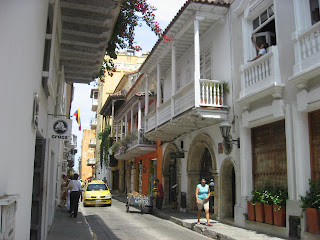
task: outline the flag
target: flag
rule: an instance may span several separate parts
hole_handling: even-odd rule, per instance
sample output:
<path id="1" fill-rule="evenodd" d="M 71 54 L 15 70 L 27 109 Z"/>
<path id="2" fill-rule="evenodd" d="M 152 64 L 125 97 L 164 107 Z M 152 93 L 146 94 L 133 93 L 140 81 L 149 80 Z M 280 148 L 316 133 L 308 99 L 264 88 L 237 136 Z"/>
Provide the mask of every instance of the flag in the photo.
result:
<path id="1" fill-rule="evenodd" d="M 76 120 L 79 126 L 79 131 L 81 131 L 81 126 L 80 117 L 80 113 L 78 108 L 77 111 L 72 115 L 76 116 Z"/>

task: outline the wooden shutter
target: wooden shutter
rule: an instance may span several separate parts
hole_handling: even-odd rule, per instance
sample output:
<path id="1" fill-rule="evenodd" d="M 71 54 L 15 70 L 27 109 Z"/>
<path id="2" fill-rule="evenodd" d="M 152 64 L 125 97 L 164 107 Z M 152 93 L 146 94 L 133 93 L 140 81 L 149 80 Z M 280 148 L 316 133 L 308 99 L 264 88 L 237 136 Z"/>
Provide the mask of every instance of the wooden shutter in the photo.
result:
<path id="1" fill-rule="evenodd" d="M 317 181 L 320 176 L 320 110 L 316 111 L 311 113 L 309 113 L 309 122 L 310 142 L 311 163 L 311 176 L 314 181 Z"/>
<path id="2" fill-rule="evenodd" d="M 281 120 L 273 123 L 257 127 L 252 129 L 252 143 L 253 165 L 253 175 L 254 189 L 256 189 L 263 186 L 266 181 L 270 180 L 274 186 L 287 187 L 287 169 L 286 148 L 285 125 L 285 121 Z"/>

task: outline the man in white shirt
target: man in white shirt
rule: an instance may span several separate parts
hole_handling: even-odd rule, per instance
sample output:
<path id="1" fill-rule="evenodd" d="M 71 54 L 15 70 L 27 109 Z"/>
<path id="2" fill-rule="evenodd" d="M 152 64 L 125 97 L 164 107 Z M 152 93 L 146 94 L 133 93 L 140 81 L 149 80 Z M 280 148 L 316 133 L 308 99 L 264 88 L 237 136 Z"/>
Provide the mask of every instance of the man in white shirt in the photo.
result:
<path id="1" fill-rule="evenodd" d="M 266 43 L 261 44 L 261 45 L 259 48 L 254 38 L 252 37 L 251 39 L 254 45 L 258 52 L 258 55 L 254 58 L 250 60 L 247 61 L 250 62 L 251 62 L 259 58 L 263 55 L 266 54 L 266 49 L 270 46 Z"/>
<path id="2" fill-rule="evenodd" d="M 68 188 L 70 191 L 70 215 L 72 218 L 72 214 L 76 219 L 78 212 L 78 207 L 79 199 L 81 196 L 81 202 L 83 198 L 82 195 L 82 190 L 81 183 L 78 179 L 79 175 L 75 173 L 73 176 L 73 177 L 68 186 Z"/>

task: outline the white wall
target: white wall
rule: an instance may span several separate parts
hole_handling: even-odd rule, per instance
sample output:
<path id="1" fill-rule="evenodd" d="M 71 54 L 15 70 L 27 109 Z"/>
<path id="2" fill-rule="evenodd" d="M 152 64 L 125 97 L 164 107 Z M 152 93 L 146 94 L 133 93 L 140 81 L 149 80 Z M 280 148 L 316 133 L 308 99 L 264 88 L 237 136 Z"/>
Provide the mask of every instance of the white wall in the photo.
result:
<path id="1" fill-rule="evenodd" d="M 48 0 L 2 0 L 0 11 L 0 32 L 1 36 L 0 53 L 0 77 L 2 85 L 0 89 L 0 110 L 2 114 L 0 121 L 2 128 L 0 150 L 2 154 L 0 173 L 0 196 L 6 194 L 19 194 L 16 217 L 16 226 L 15 239 L 29 239 L 30 233 L 31 205 L 32 198 L 33 176 L 35 144 L 36 137 L 47 138 L 47 130 L 48 114 L 54 114 L 55 96 L 47 98 L 44 93 L 41 82 L 41 75 L 43 62 Z M 57 185 L 60 178 L 57 162 L 61 160 L 62 143 L 57 141 L 47 141 L 45 167 L 45 184 L 44 189 L 49 189 L 44 194 L 43 215 L 44 213 L 42 239 L 45 239 L 47 227 L 51 225 L 54 215 L 54 211 L 56 204 L 56 189 L 61 187 Z M 33 93 L 38 93 L 40 98 L 40 105 L 39 126 L 37 131 L 32 127 L 33 99 Z M 55 79 L 52 84 L 56 85 Z"/>

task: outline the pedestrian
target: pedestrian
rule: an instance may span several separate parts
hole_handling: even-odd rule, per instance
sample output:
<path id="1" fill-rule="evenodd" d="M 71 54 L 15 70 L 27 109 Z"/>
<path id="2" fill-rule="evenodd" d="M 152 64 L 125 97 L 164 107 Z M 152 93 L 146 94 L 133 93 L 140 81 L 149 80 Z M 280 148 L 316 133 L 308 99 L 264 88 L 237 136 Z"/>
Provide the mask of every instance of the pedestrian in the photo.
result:
<path id="1" fill-rule="evenodd" d="M 266 43 L 262 43 L 259 48 L 254 38 L 253 36 L 251 39 L 255 47 L 258 52 L 258 55 L 254 58 L 250 60 L 247 61 L 250 62 L 251 62 L 259 58 L 263 55 L 266 54 L 266 49 L 270 46 Z"/>
<path id="2" fill-rule="evenodd" d="M 209 202 L 210 204 L 209 203 L 210 211 L 208 211 L 213 213 L 214 211 L 214 179 L 211 179 L 209 184 L 210 192 Z"/>
<path id="3" fill-rule="evenodd" d="M 106 177 L 104 177 L 103 180 L 103 181 L 108 187 L 108 183 Z"/>
<path id="4" fill-rule="evenodd" d="M 68 178 L 67 176 L 63 174 L 62 176 L 61 189 L 61 200 L 59 206 L 60 207 L 64 207 L 66 205 L 67 195 Z"/>
<path id="5" fill-rule="evenodd" d="M 202 208 L 204 208 L 207 222 L 206 226 L 212 226 L 212 224 L 210 224 L 209 213 L 209 202 L 210 190 L 209 185 L 206 184 L 206 181 L 203 177 L 201 180 L 201 183 L 197 185 L 196 190 L 196 198 L 198 209 L 198 215 L 197 213 L 198 220 L 197 224 L 200 224 L 200 220 Z"/>
<path id="6" fill-rule="evenodd" d="M 160 179 L 155 179 L 156 187 L 157 191 L 156 202 L 156 208 L 160 210 L 162 209 L 162 206 L 164 194 L 163 187 L 159 180 Z"/>
<path id="7" fill-rule="evenodd" d="M 68 186 L 68 188 L 70 191 L 70 209 L 69 211 L 71 218 L 73 214 L 74 218 L 76 218 L 78 213 L 78 208 L 79 198 L 81 198 L 81 202 L 83 199 L 82 194 L 82 190 L 81 183 L 78 179 L 79 175 L 75 173 L 72 178 Z"/>

